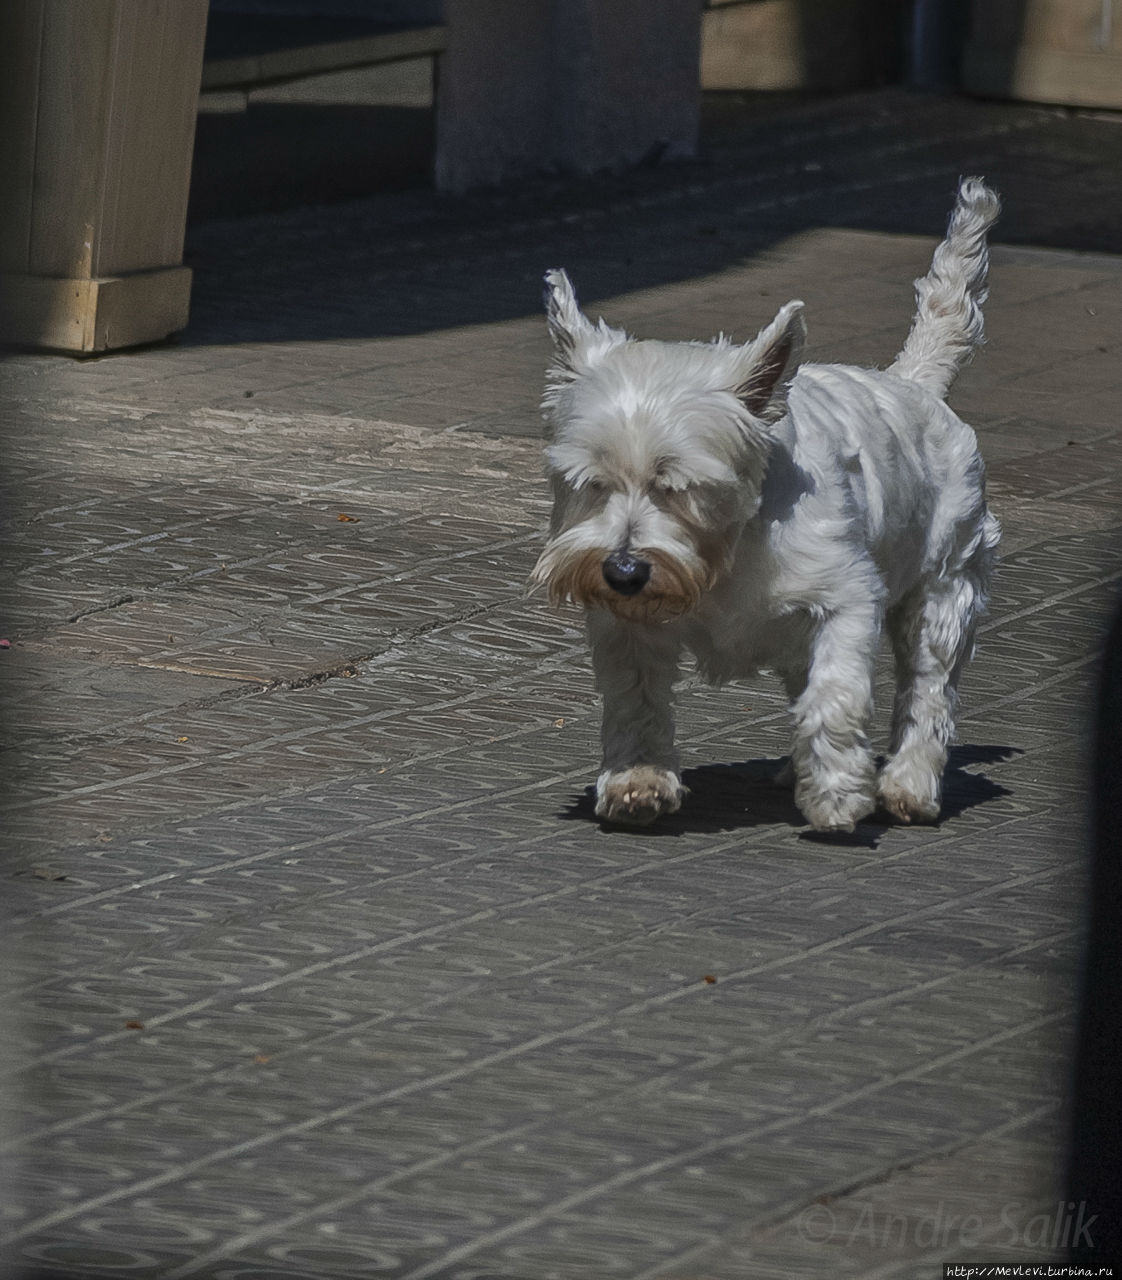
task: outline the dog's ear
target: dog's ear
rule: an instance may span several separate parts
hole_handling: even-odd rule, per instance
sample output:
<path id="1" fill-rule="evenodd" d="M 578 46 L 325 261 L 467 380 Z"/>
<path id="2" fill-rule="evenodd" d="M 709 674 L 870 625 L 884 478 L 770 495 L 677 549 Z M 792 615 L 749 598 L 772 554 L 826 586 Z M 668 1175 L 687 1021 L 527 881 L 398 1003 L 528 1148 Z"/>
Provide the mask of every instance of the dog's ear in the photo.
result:
<path id="1" fill-rule="evenodd" d="M 806 339 L 806 327 L 803 302 L 795 300 L 785 305 L 770 324 L 760 331 L 756 338 L 742 347 L 737 381 L 733 391 L 755 418 L 775 422 L 786 414 L 787 392 L 801 361 Z"/>
<path id="2" fill-rule="evenodd" d="M 545 274 L 545 304 L 549 331 L 554 344 L 555 356 L 551 373 L 552 379 L 565 381 L 597 361 L 609 348 L 627 340 L 624 332 L 610 328 L 602 319 L 595 326 L 580 310 L 572 283 L 564 270 L 552 269 Z"/>
<path id="3" fill-rule="evenodd" d="M 549 332 L 554 344 L 559 362 L 571 367 L 573 353 L 580 340 L 589 338 L 593 330 L 592 324 L 580 310 L 572 283 L 564 269 L 550 269 L 545 276 L 546 288 L 544 298 Z"/>

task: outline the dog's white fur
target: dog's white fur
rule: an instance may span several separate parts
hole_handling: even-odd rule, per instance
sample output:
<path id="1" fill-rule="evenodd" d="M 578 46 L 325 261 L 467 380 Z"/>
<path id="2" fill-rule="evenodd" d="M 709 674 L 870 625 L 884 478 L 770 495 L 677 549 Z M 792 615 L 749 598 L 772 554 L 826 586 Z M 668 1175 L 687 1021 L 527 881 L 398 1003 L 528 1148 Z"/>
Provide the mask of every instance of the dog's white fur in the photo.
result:
<path id="1" fill-rule="evenodd" d="M 596 813 L 608 821 L 642 823 L 679 807 L 682 797 L 671 698 L 683 651 L 693 652 L 703 676 L 715 683 L 771 668 L 781 676 L 792 702 L 795 726 L 791 763 L 797 804 L 814 829 L 848 832 L 879 803 L 903 822 L 937 819 L 957 685 L 986 596 L 1000 526 L 985 508 L 983 465 L 974 433 L 942 401 L 958 369 L 982 340 L 988 229 L 998 216 L 998 198 L 978 179 L 964 179 L 949 226 L 926 277 L 916 282 L 917 314 L 902 351 L 887 372 L 837 365 L 800 365 L 805 331 L 802 303 L 791 302 L 748 344 L 640 341 L 583 315 L 564 271 L 546 275 L 548 323 L 556 347 L 543 405 L 550 431 L 547 459 L 555 497 L 550 537 L 533 574 L 554 599 L 584 606 L 596 677 L 604 702 L 602 771 L 598 779 Z M 889 757 L 878 778 L 869 739 L 876 651 L 885 625 L 896 656 L 897 682 Z M 630 574 L 625 594 L 604 575 L 611 556 L 616 578 Z"/>

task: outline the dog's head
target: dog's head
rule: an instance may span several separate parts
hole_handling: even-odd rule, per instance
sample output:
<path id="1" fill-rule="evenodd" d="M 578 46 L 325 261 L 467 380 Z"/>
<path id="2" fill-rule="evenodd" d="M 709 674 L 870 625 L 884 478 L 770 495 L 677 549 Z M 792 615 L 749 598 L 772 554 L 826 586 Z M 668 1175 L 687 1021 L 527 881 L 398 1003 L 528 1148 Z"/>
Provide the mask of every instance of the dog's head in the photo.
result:
<path id="1" fill-rule="evenodd" d="M 798 367 L 806 334 L 801 302 L 789 302 L 755 339 L 740 346 L 723 337 L 706 344 L 638 341 L 600 321 L 595 325 L 581 312 L 567 274 L 556 269 L 547 273 L 546 309 L 555 349 L 543 402 L 550 435 L 546 458 L 555 497 L 550 536 L 532 576 L 554 601 L 606 608 L 624 618 L 647 623 L 690 612 L 730 566 L 740 532 L 757 511 L 770 445 L 769 426 L 785 414 L 787 389 Z"/>

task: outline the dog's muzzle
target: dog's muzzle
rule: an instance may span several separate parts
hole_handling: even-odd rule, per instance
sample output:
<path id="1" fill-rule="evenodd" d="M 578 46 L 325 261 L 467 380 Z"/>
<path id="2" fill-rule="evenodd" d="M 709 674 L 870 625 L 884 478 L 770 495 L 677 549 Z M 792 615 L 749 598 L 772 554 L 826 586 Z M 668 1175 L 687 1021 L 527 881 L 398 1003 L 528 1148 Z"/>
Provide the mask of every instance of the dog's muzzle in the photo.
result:
<path id="1" fill-rule="evenodd" d="M 603 577 L 613 591 L 625 596 L 630 596 L 639 593 L 650 579 L 651 567 L 649 563 L 635 557 L 623 550 L 612 554 L 605 559 L 602 566 Z"/>

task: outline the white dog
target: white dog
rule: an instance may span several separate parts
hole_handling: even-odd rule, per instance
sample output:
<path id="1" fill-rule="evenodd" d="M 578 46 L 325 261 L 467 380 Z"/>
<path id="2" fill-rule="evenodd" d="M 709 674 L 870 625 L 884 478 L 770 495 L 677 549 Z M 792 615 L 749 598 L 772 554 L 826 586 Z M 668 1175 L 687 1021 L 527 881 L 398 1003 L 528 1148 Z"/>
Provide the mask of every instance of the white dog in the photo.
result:
<path id="1" fill-rule="evenodd" d="M 556 347 L 543 404 L 550 432 L 546 455 L 555 498 L 549 540 L 533 574 L 554 599 L 584 606 L 596 677 L 604 701 L 602 770 L 597 783 L 597 816 L 612 822 L 643 823 L 678 809 L 684 794 L 674 742 L 672 692 L 684 651 L 692 651 L 702 675 L 714 684 L 772 668 L 785 682 L 796 722 L 791 762 L 798 808 L 818 831 L 848 831 L 879 804 L 904 823 L 938 818 L 957 683 L 984 603 L 1000 529 L 984 503 L 984 469 L 974 433 L 942 401 L 957 372 L 983 338 L 987 231 L 998 215 L 999 200 L 978 178 L 962 181 L 948 230 L 926 277 L 916 282 L 917 314 L 902 351 L 886 372 L 839 365 L 799 365 L 805 336 L 802 302 L 791 302 L 749 343 L 640 341 L 583 315 L 564 271 L 546 274 L 548 323 Z M 889 756 L 878 777 L 869 740 L 875 660 L 883 625 L 890 635 L 898 673 Z"/>

